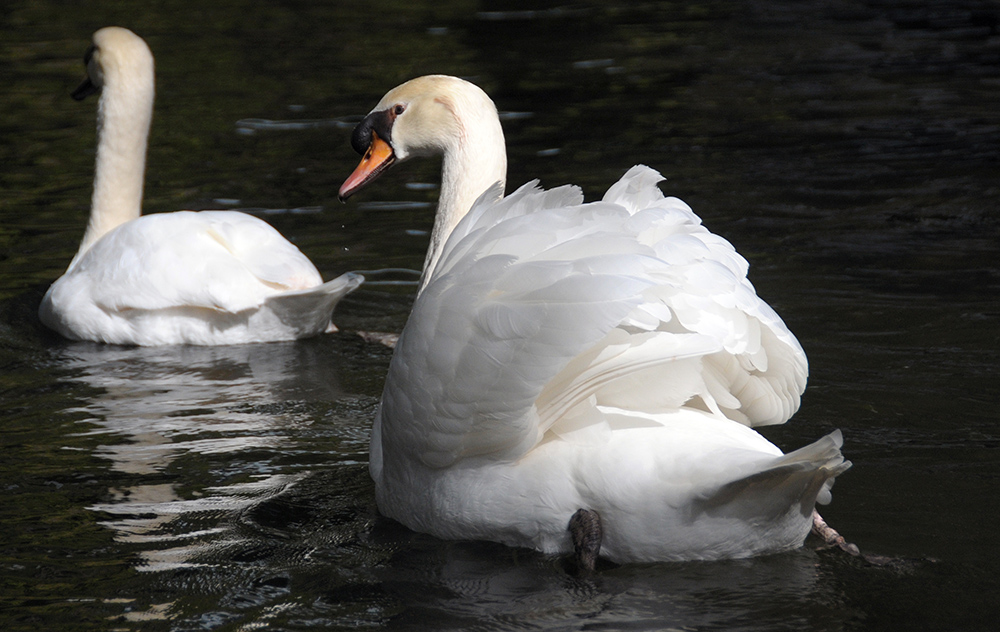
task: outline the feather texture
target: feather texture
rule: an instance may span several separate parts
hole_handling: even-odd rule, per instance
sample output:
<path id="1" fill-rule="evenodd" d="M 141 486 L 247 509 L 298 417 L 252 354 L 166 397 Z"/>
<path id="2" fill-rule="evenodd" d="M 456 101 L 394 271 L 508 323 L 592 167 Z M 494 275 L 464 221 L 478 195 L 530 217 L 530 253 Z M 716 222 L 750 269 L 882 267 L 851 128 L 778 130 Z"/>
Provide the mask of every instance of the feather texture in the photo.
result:
<path id="1" fill-rule="evenodd" d="M 331 328 L 330 317 L 338 301 L 361 283 L 361 277 L 350 272 L 325 284 L 309 260 L 267 223 L 245 214 L 227 211 L 178 212 L 143 216 L 119 226 L 98 240 L 47 292 L 39 309 L 42 322 L 67 338 L 119 344 L 153 345 L 174 344 L 227 344 L 294 339 L 321 333 Z"/>

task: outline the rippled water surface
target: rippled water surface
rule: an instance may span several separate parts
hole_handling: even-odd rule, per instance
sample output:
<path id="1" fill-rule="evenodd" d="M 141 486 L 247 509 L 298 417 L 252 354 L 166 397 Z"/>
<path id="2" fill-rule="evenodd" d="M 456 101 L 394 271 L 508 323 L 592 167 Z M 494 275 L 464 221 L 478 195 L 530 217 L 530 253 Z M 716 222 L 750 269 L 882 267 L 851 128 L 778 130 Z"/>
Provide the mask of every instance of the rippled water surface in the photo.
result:
<path id="1" fill-rule="evenodd" d="M 510 2 L 221 2 L 70 3 L 14 0 L 0 10 L 0 613 L 3 630 L 622 629 L 747 630 L 992 629 L 1000 613 L 1000 545 L 994 531 L 1000 476 L 1000 297 L 1000 6 L 994 2 L 585 2 L 566 5 Z M 490 92 L 502 112 L 510 153 L 512 187 L 537 176 L 548 187 L 573 181 L 593 199 L 635 162 L 650 164 L 668 177 L 663 190 L 684 199 L 750 260 L 752 282 L 798 335 L 810 359 L 810 385 L 798 415 L 766 435 L 787 450 L 840 427 L 853 469 L 840 478 L 825 516 L 869 555 L 855 560 L 808 545 L 793 553 L 737 562 L 621 566 L 579 579 L 560 560 L 492 544 L 440 542 L 378 517 L 367 471 L 368 434 L 391 352 L 354 331 L 400 331 L 410 307 L 432 217 L 438 165 L 406 164 L 343 206 L 335 192 L 358 159 L 349 148 L 350 126 L 396 83 L 428 71 L 468 76 Z M 66 342 L 42 329 L 35 314 L 41 295 L 75 253 L 88 209 L 93 163 L 95 101 L 71 101 L 92 31 L 109 23 L 129 27 L 147 39 L 157 60 L 157 98 L 146 183 L 146 211 L 238 207 L 266 218 L 301 248 L 329 279 L 347 270 L 384 270 L 338 307 L 339 333 L 294 343 L 220 348 L 135 349 Z"/>

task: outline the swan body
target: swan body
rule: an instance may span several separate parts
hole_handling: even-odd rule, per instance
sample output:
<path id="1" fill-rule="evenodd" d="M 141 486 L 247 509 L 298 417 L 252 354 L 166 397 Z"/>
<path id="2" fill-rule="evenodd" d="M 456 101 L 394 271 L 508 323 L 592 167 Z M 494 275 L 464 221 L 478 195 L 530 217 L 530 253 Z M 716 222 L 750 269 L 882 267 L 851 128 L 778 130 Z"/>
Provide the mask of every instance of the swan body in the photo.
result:
<path id="1" fill-rule="evenodd" d="M 746 277 L 748 264 L 726 240 L 709 232 L 686 204 L 659 192 L 659 173 L 636 165 L 597 202 L 584 203 L 579 189 L 568 186 L 546 191 L 531 182 L 504 199 L 505 151 L 495 108 L 479 88 L 456 78 L 433 76 L 414 80 L 390 92 L 357 129 L 352 143 L 366 156 L 341 190 L 341 198 L 354 193 L 395 161 L 432 152 L 444 153 L 444 182 L 436 223 L 451 225 L 430 248 L 420 291 L 394 352 L 373 430 L 370 467 L 380 512 L 415 530 L 450 539 L 484 539 L 556 553 L 574 551 L 576 534 L 567 527 L 579 509 L 597 513 L 601 527 L 600 554 L 617 562 L 735 558 L 799 548 L 811 528 L 815 502 L 829 503 L 832 480 L 850 466 L 840 453 L 840 431 L 786 455 L 752 427 L 784 422 L 797 410 L 807 377 L 807 361 L 800 345 L 775 312 L 758 297 Z"/>
<path id="2" fill-rule="evenodd" d="M 144 40 L 124 28 L 108 27 L 96 32 L 87 59 L 88 79 L 73 96 L 79 98 L 99 89 L 97 162 L 90 218 L 81 246 L 66 272 L 52 284 L 43 299 L 38 313 L 43 324 L 70 339 L 133 345 L 195 344 L 210 345 L 289 340 L 334 330 L 330 317 L 338 301 L 362 282 L 363 278 L 350 272 L 324 284 L 313 263 L 269 224 L 249 215 L 232 211 L 186 211 L 141 216 L 145 156 L 154 98 L 154 60 Z"/>

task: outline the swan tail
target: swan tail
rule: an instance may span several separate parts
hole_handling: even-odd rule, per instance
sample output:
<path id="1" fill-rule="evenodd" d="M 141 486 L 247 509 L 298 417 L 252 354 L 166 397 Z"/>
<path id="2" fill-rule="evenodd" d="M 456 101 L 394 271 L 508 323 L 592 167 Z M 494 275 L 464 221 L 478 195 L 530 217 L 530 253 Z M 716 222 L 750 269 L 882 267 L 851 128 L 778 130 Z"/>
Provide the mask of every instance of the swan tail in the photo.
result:
<path id="1" fill-rule="evenodd" d="M 331 296 L 336 296 L 338 300 L 358 288 L 365 280 L 363 275 L 353 272 L 348 272 L 330 281 L 324 283 L 312 289 L 313 292 L 322 293 Z"/>
<path id="2" fill-rule="evenodd" d="M 290 291 L 268 297 L 265 303 L 283 323 L 297 331 L 302 335 L 309 335 L 337 330 L 331 321 L 333 311 L 342 298 L 359 287 L 364 282 L 364 277 L 358 273 L 348 272 L 332 280 L 309 289 Z"/>
<path id="3" fill-rule="evenodd" d="M 759 471 L 723 485 L 702 499 L 698 506 L 700 510 L 713 515 L 738 517 L 747 520 L 757 519 L 776 520 L 796 507 L 803 517 L 810 517 L 816 504 L 828 504 L 832 498 L 830 490 L 836 477 L 851 467 L 851 462 L 844 459 L 840 450 L 843 441 L 841 432 L 837 430 L 811 444 L 776 459 Z"/>

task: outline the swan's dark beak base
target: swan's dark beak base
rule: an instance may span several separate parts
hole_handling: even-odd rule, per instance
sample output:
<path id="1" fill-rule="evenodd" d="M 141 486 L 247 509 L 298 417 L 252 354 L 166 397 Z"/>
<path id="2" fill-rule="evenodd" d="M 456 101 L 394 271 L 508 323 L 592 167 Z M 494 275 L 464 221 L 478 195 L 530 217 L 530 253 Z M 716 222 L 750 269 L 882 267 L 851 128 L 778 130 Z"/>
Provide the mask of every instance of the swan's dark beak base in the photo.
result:
<path id="1" fill-rule="evenodd" d="M 82 100 L 98 91 L 99 87 L 93 83 L 89 76 L 70 94 L 72 98 L 78 101 Z"/>
<path id="2" fill-rule="evenodd" d="M 386 141 L 382 140 L 376 132 L 372 131 L 371 135 L 372 140 L 359 165 L 343 184 L 339 191 L 339 200 L 344 201 L 354 193 L 379 176 L 395 162 L 395 156 L 391 147 Z"/>
<path id="3" fill-rule="evenodd" d="M 92 45 L 87 49 L 83 59 L 84 65 L 88 72 L 83 82 L 71 93 L 71 97 L 77 101 L 81 101 L 87 97 L 99 91 L 100 85 L 92 80 L 90 73 L 90 65 L 94 56 L 96 51 L 96 47 Z"/>

